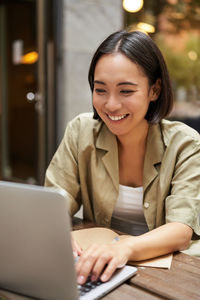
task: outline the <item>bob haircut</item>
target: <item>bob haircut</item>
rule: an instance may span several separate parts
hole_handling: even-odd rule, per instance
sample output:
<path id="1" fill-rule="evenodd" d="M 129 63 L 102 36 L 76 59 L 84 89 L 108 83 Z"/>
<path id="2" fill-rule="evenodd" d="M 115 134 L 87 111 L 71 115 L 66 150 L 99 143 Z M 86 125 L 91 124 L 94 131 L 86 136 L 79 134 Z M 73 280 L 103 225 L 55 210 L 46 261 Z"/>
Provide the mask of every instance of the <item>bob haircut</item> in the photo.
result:
<path id="1" fill-rule="evenodd" d="M 96 51 L 91 62 L 89 70 L 88 78 L 91 90 L 93 93 L 94 85 L 94 74 L 96 65 L 99 59 L 105 54 L 120 53 L 124 55 L 128 58 L 133 62 L 137 64 L 142 68 L 145 75 L 147 76 L 150 86 L 154 84 L 157 79 L 161 78 L 161 89 L 159 97 L 156 101 L 150 102 L 149 107 L 147 113 L 145 117 L 149 123 L 157 123 L 163 118 L 167 116 L 170 112 L 172 108 L 173 104 L 173 95 L 169 75 L 166 64 L 162 55 L 158 47 L 149 36 L 139 31 L 134 31 L 130 32 L 126 31 L 117 31 L 106 38 L 100 45 Z M 101 119 L 97 113 L 97 112 L 93 106 L 94 114 L 94 119 Z"/>

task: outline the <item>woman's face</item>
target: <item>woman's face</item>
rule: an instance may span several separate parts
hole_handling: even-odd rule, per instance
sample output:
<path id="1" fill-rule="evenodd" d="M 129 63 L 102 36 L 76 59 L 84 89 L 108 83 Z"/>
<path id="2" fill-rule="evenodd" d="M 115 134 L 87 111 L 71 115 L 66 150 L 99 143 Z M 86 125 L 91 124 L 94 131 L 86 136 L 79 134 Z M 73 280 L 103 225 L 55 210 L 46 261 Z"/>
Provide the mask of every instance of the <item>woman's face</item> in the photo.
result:
<path id="1" fill-rule="evenodd" d="M 124 55 L 120 53 L 105 54 L 100 58 L 96 65 L 94 77 L 93 104 L 98 114 L 112 133 L 119 137 L 130 134 L 139 133 L 138 130 L 142 131 L 146 126 L 147 122 L 145 118 L 149 105 L 150 101 L 154 101 L 158 98 L 155 95 L 154 88 L 149 86 L 148 79 L 141 67 L 134 63 Z"/>

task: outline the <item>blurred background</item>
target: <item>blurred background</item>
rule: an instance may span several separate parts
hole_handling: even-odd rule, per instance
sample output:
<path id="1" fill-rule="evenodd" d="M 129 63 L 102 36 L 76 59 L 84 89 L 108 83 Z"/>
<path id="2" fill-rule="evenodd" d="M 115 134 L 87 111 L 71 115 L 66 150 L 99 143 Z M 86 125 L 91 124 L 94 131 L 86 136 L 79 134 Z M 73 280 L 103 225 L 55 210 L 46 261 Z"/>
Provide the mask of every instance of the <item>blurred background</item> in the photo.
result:
<path id="1" fill-rule="evenodd" d="M 200 0 L 194 0 L 76 0 L 0 0 L 0 179 L 12 181 L 36 184 L 43 184 L 45 171 L 64 133 L 66 123 L 79 113 L 92 110 L 91 94 L 87 80 L 88 67 L 92 56 L 100 42 L 112 32 L 125 28 L 144 31 L 152 37 L 162 51 L 168 66 L 173 86 L 175 98 L 174 108 L 169 118 L 185 122 L 200 132 Z"/>

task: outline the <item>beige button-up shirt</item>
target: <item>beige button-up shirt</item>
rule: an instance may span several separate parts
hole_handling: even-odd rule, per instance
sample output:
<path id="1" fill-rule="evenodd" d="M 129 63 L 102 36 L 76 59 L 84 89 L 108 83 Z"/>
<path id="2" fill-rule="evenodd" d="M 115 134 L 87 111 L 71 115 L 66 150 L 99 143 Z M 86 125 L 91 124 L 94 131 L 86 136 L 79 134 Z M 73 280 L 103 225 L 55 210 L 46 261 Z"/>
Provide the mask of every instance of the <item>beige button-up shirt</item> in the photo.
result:
<path id="1" fill-rule="evenodd" d="M 200 256 L 200 227 L 199 223 L 200 213 L 200 136 L 196 131 L 182 123 L 163 120 L 158 124 L 150 125 L 147 140 L 147 145 L 144 164 L 143 186 L 144 194 L 143 200 L 144 208 L 144 213 L 149 230 L 153 229 L 168 222 L 181 222 L 193 228 L 194 232 L 193 238 L 196 240 L 191 245 L 189 253 Z M 72 216 L 78 211 L 81 205 L 83 205 L 83 215 L 84 219 L 95 222 L 99 225 L 109 226 L 111 221 L 112 214 L 118 197 L 119 185 L 118 154 L 117 140 L 115 135 L 113 135 L 102 121 L 94 120 L 91 113 L 86 113 L 78 116 L 67 125 L 64 137 L 49 166 L 46 173 L 45 185 L 64 189 L 68 192 L 69 211 Z"/>

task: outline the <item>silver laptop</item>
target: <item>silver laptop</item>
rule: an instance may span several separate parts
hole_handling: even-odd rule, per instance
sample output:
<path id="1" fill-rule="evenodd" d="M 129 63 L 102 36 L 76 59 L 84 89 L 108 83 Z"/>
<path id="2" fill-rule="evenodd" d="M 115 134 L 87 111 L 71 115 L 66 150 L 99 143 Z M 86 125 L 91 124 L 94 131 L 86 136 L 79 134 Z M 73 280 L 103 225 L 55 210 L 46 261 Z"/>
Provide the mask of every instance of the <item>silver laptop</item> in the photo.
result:
<path id="1" fill-rule="evenodd" d="M 77 286 L 71 243 L 70 233 L 71 229 L 67 206 L 67 197 L 64 191 L 50 188 L 0 181 L 0 288 L 37 299 L 46 300 L 74 300 L 79 299 L 83 300 L 98 299 L 123 282 L 135 274 L 137 270 L 136 267 L 126 266 L 115 273 L 111 280 L 105 283 L 99 283 L 88 292 L 89 288 L 80 292 Z"/>

